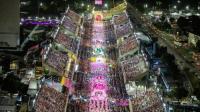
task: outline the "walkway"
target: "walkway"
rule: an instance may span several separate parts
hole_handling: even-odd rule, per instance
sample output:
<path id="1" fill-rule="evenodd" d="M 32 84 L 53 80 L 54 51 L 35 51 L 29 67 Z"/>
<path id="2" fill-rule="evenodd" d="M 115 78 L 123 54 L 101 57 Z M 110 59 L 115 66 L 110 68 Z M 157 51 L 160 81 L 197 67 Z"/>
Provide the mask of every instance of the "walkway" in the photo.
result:
<path id="1" fill-rule="evenodd" d="M 94 20 L 92 37 L 91 39 L 96 42 L 99 41 L 99 43 L 97 44 L 93 44 L 92 46 L 93 50 L 92 55 L 95 60 L 96 61 L 90 62 L 90 70 L 91 74 L 89 84 L 90 88 L 89 103 L 89 112 L 109 112 L 109 105 L 108 96 L 107 92 L 109 88 L 108 85 L 109 84 L 108 80 L 109 68 L 106 62 L 106 55 L 105 48 L 103 44 L 105 42 L 104 25 L 102 20 L 101 22 L 101 17 L 102 16 L 98 15 L 97 19 Z M 99 20 L 98 18 L 99 16 Z"/>

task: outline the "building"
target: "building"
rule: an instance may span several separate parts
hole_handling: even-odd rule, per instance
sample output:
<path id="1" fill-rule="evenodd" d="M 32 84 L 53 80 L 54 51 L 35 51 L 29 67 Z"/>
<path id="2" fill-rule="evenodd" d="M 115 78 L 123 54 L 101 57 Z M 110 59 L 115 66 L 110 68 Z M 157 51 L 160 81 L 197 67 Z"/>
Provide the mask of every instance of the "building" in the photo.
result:
<path id="1" fill-rule="evenodd" d="M 16 112 L 16 108 L 15 104 L 16 100 L 15 99 L 15 95 L 14 98 L 10 98 L 9 96 L 1 96 L 0 99 L 0 112 Z"/>
<path id="2" fill-rule="evenodd" d="M 1 16 L 0 21 L 0 39 L 1 37 L 0 44 L 0 48 L 16 49 L 19 45 L 19 39 L 20 23 L 19 24 L 20 18 L 20 10 L 19 5 L 20 1 L 18 0 L 5 0 L 7 1 L 1 0 L 0 3 L 0 12 Z"/>

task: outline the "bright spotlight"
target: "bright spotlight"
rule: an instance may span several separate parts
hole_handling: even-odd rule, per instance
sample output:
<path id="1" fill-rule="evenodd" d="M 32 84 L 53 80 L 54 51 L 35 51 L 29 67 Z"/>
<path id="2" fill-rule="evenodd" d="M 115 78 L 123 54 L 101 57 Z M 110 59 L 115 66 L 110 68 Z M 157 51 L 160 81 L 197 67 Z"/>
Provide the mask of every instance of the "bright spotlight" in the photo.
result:
<path id="1" fill-rule="evenodd" d="M 81 5 L 83 8 L 84 4 L 84 3 L 82 3 Z"/>
<path id="2" fill-rule="evenodd" d="M 106 4 L 105 2 L 104 7 L 106 7 L 107 9 L 108 5 L 107 2 Z"/>

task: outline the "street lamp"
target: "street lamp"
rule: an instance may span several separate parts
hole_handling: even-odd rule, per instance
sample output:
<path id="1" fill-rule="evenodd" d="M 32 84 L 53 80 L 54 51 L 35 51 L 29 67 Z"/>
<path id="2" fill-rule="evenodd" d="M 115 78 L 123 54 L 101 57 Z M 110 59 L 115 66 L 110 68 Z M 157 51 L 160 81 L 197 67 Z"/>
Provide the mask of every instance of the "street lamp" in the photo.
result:
<path id="1" fill-rule="evenodd" d="M 39 17 L 37 16 L 35 17 L 36 21 Z"/>
<path id="2" fill-rule="evenodd" d="M 83 3 L 81 5 L 83 8 L 85 4 Z"/>
<path id="3" fill-rule="evenodd" d="M 90 5 L 87 5 L 87 9 L 89 12 L 90 8 Z"/>
<path id="4" fill-rule="evenodd" d="M 43 5 L 43 3 L 40 3 L 40 7 L 44 6 Z"/>
<path id="5" fill-rule="evenodd" d="M 144 8 L 148 8 L 148 4 L 144 4 Z"/>
<path id="6" fill-rule="evenodd" d="M 172 7 L 175 9 L 177 9 L 177 6 L 175 5 Z"/>
<path id="7" fill-rule="evenodd" d="M 108 8 L 108 4 L 106 2 L 104 5 L 105 8 Z"/>
<path id="8" fill-rule="evenodd" d="M 187 4 L 186 9 L 187 10 L 189 10 L 189 6 Z"/>
<path id="9" fill-rule="evenodd" d="M 144 11 L 147 12 L 148 4 L 144 4 Z"/>

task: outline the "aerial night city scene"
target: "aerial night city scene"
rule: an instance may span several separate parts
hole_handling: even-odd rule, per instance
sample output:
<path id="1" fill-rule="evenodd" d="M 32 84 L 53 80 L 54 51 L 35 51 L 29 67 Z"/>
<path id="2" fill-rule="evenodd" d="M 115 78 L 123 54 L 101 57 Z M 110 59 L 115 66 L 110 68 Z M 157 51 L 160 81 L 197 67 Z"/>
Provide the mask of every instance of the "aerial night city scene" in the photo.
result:
<path id="1" fill-rule="evenodd" d="M 0 104 L 0 112 L 200 112 L 200 0 L 0 0 Z"/>

